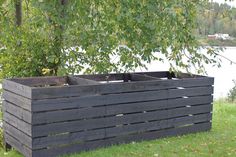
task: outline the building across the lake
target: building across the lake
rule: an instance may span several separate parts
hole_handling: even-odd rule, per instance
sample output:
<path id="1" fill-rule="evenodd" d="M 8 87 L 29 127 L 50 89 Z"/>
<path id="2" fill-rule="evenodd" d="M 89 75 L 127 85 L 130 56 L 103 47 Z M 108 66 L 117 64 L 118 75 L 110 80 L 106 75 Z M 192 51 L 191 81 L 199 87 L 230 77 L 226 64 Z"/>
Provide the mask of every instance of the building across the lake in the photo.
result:
<path id="1" fill-rule="evenodd" d="M 223 34 L 219 33 L 218 35 L 218 33 L 213 35 L 208 35 L 209 40 L 210 39 L 214 39 L 225 40 L 230 40 L 231 38 L 229 34 Z"/>

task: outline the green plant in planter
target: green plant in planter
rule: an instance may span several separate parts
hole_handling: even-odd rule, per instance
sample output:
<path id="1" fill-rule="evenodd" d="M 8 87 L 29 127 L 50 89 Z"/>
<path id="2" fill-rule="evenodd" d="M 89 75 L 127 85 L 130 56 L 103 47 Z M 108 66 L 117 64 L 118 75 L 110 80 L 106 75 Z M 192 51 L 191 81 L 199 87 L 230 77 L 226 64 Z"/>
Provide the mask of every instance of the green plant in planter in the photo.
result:
<path id="1" fill-rule="evenodd" d="M 21 76 L 58 75 L 71 74 L 80 72 L 89 73 L 102 73 L 131 71 L 138 67 L 145 67 L 145 63 L 149 63 L 154 60 L 161 61 L 165 59 L 170 63 L 170 70 L 175 70 L 184 69 L 188 71 L 191 67 L 195 67 L 199 73 L 204 71 L 203 63 L 217 63 L 216 55 L 213 49 L 208 49 L 207 54 L 202 54 L 198 53 L 199 45 L 193 33 L 196 27 L 196 23 L 197 7 L 209 2 L 207 0 L 201 1 L 178 0 L 172 1 L 156 1 L 146 0 L 142 1 L 130 0 L 106 0 L 102 1 L 86 0 L 71 1 L 67 0 L 56 0 L 52 1 L 42 0 L 14 0 L 10 1 L 4 0 L 0 0 L 0 45 L 2 45 L 0 52 L 0 78 L 8 77 Z"/>

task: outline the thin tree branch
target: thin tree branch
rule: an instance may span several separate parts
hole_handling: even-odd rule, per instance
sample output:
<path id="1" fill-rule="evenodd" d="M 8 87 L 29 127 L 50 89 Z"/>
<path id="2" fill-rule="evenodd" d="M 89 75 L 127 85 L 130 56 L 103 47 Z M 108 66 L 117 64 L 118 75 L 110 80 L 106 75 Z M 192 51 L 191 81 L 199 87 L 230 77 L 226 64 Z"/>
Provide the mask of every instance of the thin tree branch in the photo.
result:
<path id="1" fill-rule="evenodd" d="M 229 61 L 230 63 L 235 64 L 236 64 L 236 62 L 228 58 L 227 57 L 216 52 L 214 52 L 215 54 Z"/>

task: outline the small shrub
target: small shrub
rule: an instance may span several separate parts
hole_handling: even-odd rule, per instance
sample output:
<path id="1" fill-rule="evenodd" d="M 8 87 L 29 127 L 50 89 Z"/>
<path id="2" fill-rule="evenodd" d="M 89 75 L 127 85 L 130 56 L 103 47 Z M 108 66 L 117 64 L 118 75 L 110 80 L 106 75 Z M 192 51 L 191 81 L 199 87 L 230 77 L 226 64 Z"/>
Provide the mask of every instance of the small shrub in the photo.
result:
<path id="1" fill-rule="evenodd" d="M 236 100 L 236 80 L 233 80 L 234 86 L 232 89 L 231 88 L 228 94 L 228 101 L 233 102 L 235 102 Z"/>
<path id="2" fill-rule="evenodd" d="M 0 129 L 0 148 L 4 148 L 3 135 L 3 131 L 4 130 Z"/>

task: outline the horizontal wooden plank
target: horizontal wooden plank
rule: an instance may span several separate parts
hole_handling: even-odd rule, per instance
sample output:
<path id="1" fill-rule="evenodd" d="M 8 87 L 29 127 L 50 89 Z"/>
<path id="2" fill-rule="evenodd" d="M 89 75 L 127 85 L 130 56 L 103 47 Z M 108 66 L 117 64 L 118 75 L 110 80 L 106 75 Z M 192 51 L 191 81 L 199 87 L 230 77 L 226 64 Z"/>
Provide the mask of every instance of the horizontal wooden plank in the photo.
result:
<path id="1" fill-rule="evenodd" d="M 7 112 L 19 118 L 20 119 L 21 119 L 26 122 L 31 123 L 32 121 L 32 116 L 31 112 L 28 111 L 23 109 L 23 108 L 17 106 L 9 102 L 5 101 L 3 101 L 3 105 L 2 108 L 4 112 Z"/>
<path id="2" fill-rule="evenodd" d="M 214 98 L 210 95 L 208 96 L 201 96 L 185 98 L 170 99 L 153 101 L 144 102 L 132 103 L 113 105 L 103 106 L 99 107 L 83 108 L 78 108 L 63 110 L 58 110 L 46 112 L 38 112 L 40 113 L 35 112 L 33 117 L 32 124 L 40 124 L 65 121 L 72 120 L 87 118 L 91 118 L 95 117 L 113 115 L 120 114 L 124 114 L 138 112 L 154 110 L 162 109 L 166 109 L 185 106 L 190 105 L 192 106 L 200 104 L 208 104 L 212 102 Z M 44 111 L 46 111 L 47 107 L 44 107 Z M 30 123 L 32 122 L 30 121 L 26 121 Z M 19 114 L 15 114 L 16 116 Z M 43 105 L 42 107 L 46 104 Z"/>
<path id="3" fill-rule="evenodd" d="M 169 76 L 170 75 L 171 75 L 169 71 L 163 71 L 157 72 L 153 71 L 155 72 L 138 72 L 133 74 L 137 74 L 146 75 L 153 77 L 160 78 L 168 78 Z"/>
<path id="4" fill-rule="evenodd" d="M 126 75 L 130 75 L 129 74 L 119 73 L 115 74 L 116 73 L 112 74 L 103 74 L 87 75 L 76 75 L 73 77 L 78 77 L 92 80 L 97 81 L 112 81 L 119 80 L 123 80 Z"/>
<path id="5" fill-rule="evenodd" d="M 20 84 L 26 85 L 32 87 L 40 86 L 57 85 L 63 85 L 67 83 L 67 77 L 65 76 L 61 77 L 63 76 L 45 76 L 43 77 L 31 77 L 19 78 L 9 79 L 12 81 L 16 82 Z"/>
<path id="6" fill-rule="evenodd" d="M 105 84 L 93 85 L 79 86 L 73 85 L 75 86 L 59 87 L 52 87 L 36 88 L 32 88 L 32 99 L 39 99 L 56 98 L 67 97 L 84 96 L 88 96 L 95 95 L 116 93 L 127 92 L 139 91 L 150 90 L 157 90 L 174 88 L 179 87 L 188 87 L 205 86 L 212 85 L 215 79 L 211 78 L 195 78 L 193 79 L 171 80 L 159 80 L 143 81 L 133 82 L 113 83 Z"/>
<path id="7" fill-rule="evenodd" d="M 29 148 L 33 149 L 32 148 L 32 138 L 16 128 L 10 124 L 6 122 L 4 122 L 3 126 L 4 132 L 5 132 L 15 138 L 16 140 L 21 141 L 21 143 L 28 147 Z"/>
<path id="8" fill-rule="evenodd" d="M 148 132 L 137 134 L 125 136 L 117 137 L 109 139 L 94 141 L 83 143 L 76 144 L 58 148 L 45 149 L 33 151 L 34 157 L 41 157 L 48 156 L 52 157 L 64 154 L 79 152 L 81 151 L 94 149 L 98 148 L 115 144 L 126 143 L 128 143 L 134 141 L 151 140 L 159 138 L 167 137 L 172 136 L 181 135 L 189 133 L 193 133 L 202 131 L 206 131 L 210 129 L 211 127 L 211 123 L 207 122 L 205 123 L 197 124 L 195 125 L 178 128 L 172 128 L 158 131 Z"/>
<path id="9" fill-rule="evenodd" d="M 8 91 L 4 90 L 3 93 L 2 98 L 3 96 L 3 99 L 11 103 L 16 105 L 17 106 L 27 110 L 29 111 L 33 110 L 30 108 L 32 108 L 31 104 L 31 100 L 22 96 L 18 95 Z"/>
<path id="10" fill-rule="evenodd" d="M 102 118 L 83 120 L 58 123 L 54 123 L 42 125 L 33 126 L 32 131 L 32 137 L 46 136 L 46 135 L 63 133 L 68 132 L 73 132 L 83 130 L 94 129 L 99 128 L 110 127 L 122 124 L 127 124 L 155 120 L 166 119 L 176 117 L 183 116 L 191 114 L 208 113 L 212 111 L 212 104 L 208 104 L 206 105 L 195 106 L 189 107 L 185 107 L 167 110 L 161 110 L 150 112 L 131 114 L 120 116 L 115 116 Z"/>
<path id="11" fill-rule="evenodd" d="M 204 76 L 200 75 L 185 73 L 177 73 L 175 74 L 176 78 L 182 79 L 191 78 L 205 77 L 207 76 Z"/>
<path id="12" fill-rule="evenodd" d="M 83 78 L 76 77 L 70 76 L 68 76 L 67 79 L 67 83 L 70 85 L 93 85 L 98 84 L 100 83 L 96 81 Z"/>
<path id="13" fill-rule="evenodd" d="M 156 80 L 160 80 L 160 78 L 155 77 L 147 75 L 137 74 L 130 74 L 130 80 L 133 81 L 141 81 Z"/>
<path id="14" fill-rule="evenodd" d="M 21 84 L 18 83 L 10 80 L 3 80 L 2 88 L 4 89 L 4 93 L 6 91 L 12 91 L 10 92 L 15 93 L 21 96 L 25 97 L 30 98 L 32 97 L 32 93 L 31 88 L 25 85 Z"/>
<path id="15" fill-rule="evenodd" d="M 9 124 L 10 124 L 16 128 L 20 130 L 30 136 L 31 136 L 32 132 L 32 128 L 30 124 L 28 123 L 27 123 L 21 119 L 18 118 L 13 115 L 8 113 L 9 112 L 4 112 L 3 115 L 3 121 L 8 123 Z"/>
<path id="16" fill-rule="evenodd" d="M 213 96 L 211 95 L 207 95 L 209 96 L 200 96 L 185 98 L 181 98 L 169 99 L 153 101 L 144 102 L 130 103 L 126 104 L 110 105 L 106 106 L 106 115 L 111 115 L 125 113 L 130 113 L 144 111 L 148 111 L 162 109 L 167 109 L 179 107 L 188 106 L 192 106 L 202 104 L 210 104 L 213 100 Z"/>
<path id="17" fill-rule="evenodd" d="M 5 132 L 4 135 L 4 137 L 5 141 L 15 148 L 15 149 L 21 153 L 26 157 L 32 157 L 33 153 L 32 155 L 32 150 L 31 150 L 23 144 L 22 145 L 21 141 L 16 140 L 16 139 Z"/>
<path id="18" fill-rule="evenodd" d="M 211 95 L 213 92 L 213 88 L 212 86 L 208 86 L 206 87 L 198 87 L 182 89 L 171 89 L 167 90 L 149 91 L 142 92 L 124 93 L 114 94 L 104 95 L 100 95 L 84 97 L 72 97 L 53 99 L 48 99 L 38 100 L 32 101 L 32 110 L 35 111 L 51 110 L 81 107 L 86 107 L 97 106 L 113 104 L 126 103 L 149 101 L 162 99 L 166 99 L 177 98 L 185 96 L 192 96 Z"/>
<path id="19" fill-rule="evenodd" d="M 165 71 L 162 71 L 158 72 L 146 72 L 130 73 L 126 73 L 110 74 L 104 74 L 88 75 L 76 75 L 76 77 L 80 77 L 94 80 L 99 81 L 108 81 L 123 80 L 126 76 L 127 78 L 127 75 L 137 74 L 141 74 L 142 76 L 142 74 L 149 75 L 155 77 L 162 78 L 167 77 L 167 76 L 169 72 Z"/>
<path id="20" fill-rule="evenodd" d="M 181 127 L 187 125 L 204 122 L 210 122 L 211 118 L 212 120 L 212 115 L 211 113 L 207 113 L 205 114 L 201 114 L 197 115 L 180 117 L 176 118 L 169 119 L 157 121 L 148 122 L 142 123 L 138 123 L 129 125 L 125 125 L 117 127 L 110 128 L 106 129 L 106 137 L 111 137 L 123 135 L 132 134 L 141 132 L 152 131 L 170 128 L 177 127 Z"/>
<path id="21" fill-rule="evenodd" d="M 33 148 L 36 149 L 44 148 L 52 146 L 54 147 L 56 146 L 69 144 L 77 142 L 82 142 L 90 140 L 94 140 L 124 135 L 154 130 L 164 129 L 173 127 L 177 127 L 189 124 L 192 124 L 202 122 L 210 121 L 211 119 L 211 113 L 206 113 L 208 114 L 203 114 L 183 117 L 170 119 L 165 120 L 148 122 L 135 124 L 119 126 L 118 127 L 108 128 L 103 129 L 86 131 L 70 133 L 61 135 L 54 136 L 50 136 L 38 138 L 33 139 Z"/>

